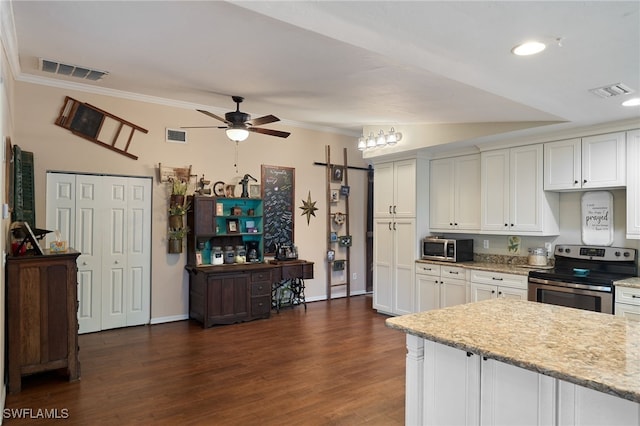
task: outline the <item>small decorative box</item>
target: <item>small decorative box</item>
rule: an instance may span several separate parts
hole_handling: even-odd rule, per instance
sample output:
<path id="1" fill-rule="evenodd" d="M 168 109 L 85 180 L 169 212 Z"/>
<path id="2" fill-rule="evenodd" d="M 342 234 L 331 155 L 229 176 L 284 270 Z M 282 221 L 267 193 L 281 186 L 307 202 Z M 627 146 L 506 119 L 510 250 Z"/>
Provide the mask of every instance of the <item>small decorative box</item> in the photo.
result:
<path id="1" fill-rule="evenodd" d="M 67 250 L 67 242 L 65 241 L 55 241 L 50 243 L 50 252 L 55 253 L 62 252 L 66 252 Z"/>

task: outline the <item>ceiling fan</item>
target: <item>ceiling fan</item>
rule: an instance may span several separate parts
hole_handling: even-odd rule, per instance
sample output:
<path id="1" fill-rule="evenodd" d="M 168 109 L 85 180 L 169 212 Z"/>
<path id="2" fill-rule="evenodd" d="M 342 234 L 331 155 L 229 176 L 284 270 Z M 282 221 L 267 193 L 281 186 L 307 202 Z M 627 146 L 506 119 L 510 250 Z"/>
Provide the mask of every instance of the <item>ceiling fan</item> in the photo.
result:
<path id="1" fill-rule="evenodd" d="M 240 142 L 246 139 L 250 132 L 260 133 L 283 138 L 287 138 L 291 133 L 275 130 L 256 127 L 255 126 L 281 121 L 279 118 L 273 115 L 268 115 L 261 117 L 252 120 L 250 115 L 239 110 L 240 103 L 245 99 L 239 96 L 231 96 L 237 106 L 236 111 L 227 112 L 224 118 L 210 112 L 203 110 L 196 110 L 206 115 L 227 124 L 227 126 L 199 126 L 181 127 L 184 128 L 219 128 L 226 129 L 227 136 L 231 141 Z"/>

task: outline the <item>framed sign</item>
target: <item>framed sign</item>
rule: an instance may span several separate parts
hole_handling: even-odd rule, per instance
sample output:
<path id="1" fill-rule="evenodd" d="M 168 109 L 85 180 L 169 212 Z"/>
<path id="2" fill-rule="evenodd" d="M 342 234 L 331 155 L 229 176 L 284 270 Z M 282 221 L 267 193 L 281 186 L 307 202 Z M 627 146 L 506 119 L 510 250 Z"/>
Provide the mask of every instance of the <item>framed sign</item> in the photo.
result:
<path id="1" fill-rule="evenodd" d="M 613 196 L 611 192 L 607 191 L 592 191 L 583 193 L 581 201 L 581 217 L 582 239 L 584 245 L 612 246 L 614 238 L 613 217 Z"/>
<path id="2" fill-rule="evenodd" d="M 261 165 L 261 185 L 263 204 L 264 227 L 263 234 L 265 255 L 275 255 L 277 246 L 286 245 L 290 246 L 294 244 L 294 217 L 293 212 L 295 189 L 295 169 L 288 167 Z"/>

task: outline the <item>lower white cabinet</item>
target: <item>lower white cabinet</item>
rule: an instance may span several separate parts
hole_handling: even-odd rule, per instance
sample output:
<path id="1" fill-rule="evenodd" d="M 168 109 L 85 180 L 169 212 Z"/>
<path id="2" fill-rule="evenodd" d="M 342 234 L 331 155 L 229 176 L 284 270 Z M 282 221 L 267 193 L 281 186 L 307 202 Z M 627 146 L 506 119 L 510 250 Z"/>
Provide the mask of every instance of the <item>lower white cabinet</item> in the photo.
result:
<path id="1" fill-rule="evenodd" d="M 426 311 L 466 303 L 468 299 L 469 286 L 467 279 L 467 270 L 461 267 L 416 262 L 416 312 Z"/>
<path id="2" fill-rule="evenodd" d="M 471 270 L 470 274 L 471 288 L 471 301 L 475 302 L 489 299 L 500 298 L 527 300 L 528 277 L 525 275 L 519 275 L 477 270 Z"/>
<path id="3" fill-rule="evenodd" d="M 640 404 L 587 388 L 493 359 L 486 359 L 481 356 L 412 335 L 407 335 L 406 376 L 406 404 L 405 425 L 547 425 L 572 426 L 591 425 L 640 425 Z"/>
<path id="4" fill-rule="evenodd" d="M 635 288 L 616 286 L 615 289 L 615 304 L 614 309 L 615 315 L 624 317 L 630 320 L 640 321 L 640 288 Z"/>

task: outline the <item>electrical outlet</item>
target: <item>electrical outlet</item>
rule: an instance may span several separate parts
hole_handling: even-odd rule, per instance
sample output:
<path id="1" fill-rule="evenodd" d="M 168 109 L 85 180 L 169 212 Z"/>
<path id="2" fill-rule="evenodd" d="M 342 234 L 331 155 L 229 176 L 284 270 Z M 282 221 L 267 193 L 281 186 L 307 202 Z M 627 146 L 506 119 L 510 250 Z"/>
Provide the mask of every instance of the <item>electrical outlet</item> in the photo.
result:
<path id="1" fill-rule="evenodd" d="M 352 278 L 353 280 L 357 280 L 357 273 L 353 272 L 355 273 L 352 273 Z"/>
<path id="2" fill-rule="evenodd" d="M 483 240 L 483 248 L 485 249 L 489 249 L 489 240 Z"/>

